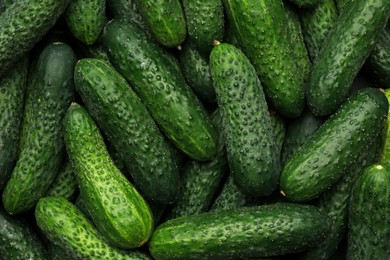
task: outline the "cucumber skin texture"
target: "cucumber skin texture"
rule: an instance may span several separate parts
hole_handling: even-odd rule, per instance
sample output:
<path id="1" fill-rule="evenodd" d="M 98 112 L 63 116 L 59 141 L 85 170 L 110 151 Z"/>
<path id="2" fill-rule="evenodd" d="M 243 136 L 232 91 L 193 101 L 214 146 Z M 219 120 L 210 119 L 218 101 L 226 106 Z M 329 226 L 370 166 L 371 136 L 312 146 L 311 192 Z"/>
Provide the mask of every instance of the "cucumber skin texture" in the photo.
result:
<path id="1" fill-rule="evenodd" d="M 14 216 L 10 216 L 0 205 L 0 238 L 2 242 L 0 247 L 0 251 L 1 259 L 5 260 L 20 259 L 46 259 L 46 252 L 44 247 L 38 237 L 34 232 L 27 222 Z"/>
<path id="2" fill-rule="evenodd" d="M 112 67 L 97 59 L 82 59 L 77 64 L 75 70 L 75 86 L 89 112 L 111 143 L 120 154 L 137 187 L 145 198 L 164 204 L 171 204 L 177 199 L 179 192 L 179 171 L 175 161 L 162 134 L 153 120 L 147 109 L 122 76 Z"/>
<path id="3" fill-rule="evenodd" d="M 217 96 L 217 101 L 222 118 L 228 162 L 235 183 L 244 194 L 255 197 L 264 196 L 269 195 L 276 187 L 279 176 L 280 168 L 280 154 L 278 150 L 264 93 L 260 82 L 257 76 L 254 68 L 247 57 L 237 48 L 229 44 L 220 44 L 214 47 L 210 55 L 210 66 L 216 92 Z"/>
<path id="4" fill-rule="evenodd" d="M 65 0 L 61 1 L 55 0 L 21 0 L 23 1 L 18 1 L 8 7 L 0 17 L 0 76 L 4 75 L 4 73 L 12 67 L 14 63 L 18 61 L 24 55 L 33 48 L 33 47 L 48 31 L 55 23 L 65 9 L 70 0 Z M 14 37 L 10 37 L 10 35 L 14 35 Z"/>
<path id="5" fill-rule="evenodd" d="M 185 40 L 187 32 L 185 18 L 183 9 L 179 0 L 136 0 L 137 5 L 138 9 L 156 40 L 161 44 L 167 47 L 175 47 L 181 44 Z"/>
<path id="6" fill-rule="evenodd" d="M 76 61 L 76 57 L 73 51 L 68 45 L 61 43 L 53 43 L 46 46 L 39 56 L 36 66 L 32 69 L 29 77 L 22 125 L 20 137 L 19 154 L 19 158 L 4 191 L 2 196 L 4 208 L 11 214 L 17 214 L 28 210 L 34 207 L 37 202 L 46 192 L 61 167 L 64 151 L 62 127 L 62 121 L 68 107 L 74 95 L 73 80 L 73 72 Z"/>
<path id="7" fill-rule="evenodd" d="M 361 260 L 368 259 L 387 259 L 390 255 L 390 244 L 387 238 L 390 238 L 389 221 L 388 217 L 390 213 L 390 174 L 389 165 L 385 164 L 375 164 L 366 168 L 361 176 L 354 186 L 349 207 L 349 216 L 348 229 L 349 227 L 347 250 L 347 260 L 357 259 Z"/>
<path id="8" fill-rule="evenodd" d="M 229 22 L 233 23 L 244 52 L 253 64 L 264 87 L 264 91 L 269 101 L 280 114 L 289 117 L 295 117 L 300 115 L 305 105 L 304 96 L 304 78 L 296 62 L 296 58 L 293 52 L 295 48 L 291 43 L 289 37 L 287 20 L 283 4 L 281 0 L 256 0 L 252 1 L 224 0 L 225 9 Z"/>
<path id="9" fill-rule="evenodd" d="M 272 128 L 276 139 L 275 138 L 276 145 L 278 149 L 278 154 L 282 154 L 281 153 L 286 136 L 286 123 L 284 119 L 284 118 L 277 114 L 271 112 L 270 115 Z"/>
<path id="10" fill-rule="evenodd" d="M 219 259 L 253 257 L 263 257 L 286 254 L 292 252 L 298 252 L 316 244 L 325 236 L 328 230 L 327 219 L 318 209 L 312 206 L 295 204 L 274 204 L 260 207 L 250 207 L 211 213 L 206 213 L 174 219 L 161 224 L 154 233 L 149 245 L 149 249 L 153 257 L 158 260 L 163 259 Z"/>
<path id="11" fill-rule="evenodd" d="M 300 7 L 307 8 L 314 7 L 320 4 L 322 0 L 290 0 L 291 2 Z"/>
<path id="12" fill-rule="evenodd" d="M 327 36 L 333 27 L 338 17 L 337 9 L 334 0 L 324 0 L 312 9 L 302 9 L 300 12 L 301 23 L 304 37 L 307 47 L 311 61 L 314 62 L 320 51 L 322 47 Z"/>
<path id="13" fill-rule="evenodd" d="M 318 55 L 310 76 L 308 80 L 306 92 L 307 102 L 310 108 L 315 115 L 327 115 L 333 113 L 344 101 L 348 96 L 354 79 L 373 49 L 380 33 L 385 26 L 390 12 L 390 2 L 386 0 L 374 1 L 359 0 L 351 2 L 345 6 L 345 10 L 340 15 L 335 25 L 328 36 L 319 55 Z"/>
<path id="14" fill-rule="evenodd" d="M 212 1 L 206 0 L 183 0 L 182 3 L 186 20 L 187 25 L 188 35 L 190 39 L 197 47 L 203 54 L 208 55 L 211 51 L 213 47 L 213 41 L 216 40 L 220 41 L 223 40 L 224 34 L 224 12 L 222 0 L 216 0 Z"/>
<path id="15" fill-rule="evenodd" d="M 59 172 L 49 188 L 45 195 L 46 197 L 51 196 L 63 197 L 68 200 L 71 201 L 75 196 L 75 194 L 78 188 L 77 180 L 70 162 L 66 162 L 62 167 L 62 168 Z"/>
<path id="16" fill-rule="evenodd" d="M 85 109 L 79 105 L 72 103 L 65 116 L 64 122 L 65 134 L 65 140 L 67 151 L 78 181 L 80 192 L 90 215 L 97 228 L 111 244 L 121 248 L 127 249 L 139 247 L 147 241 L 151 235 L 153 228 L 153 218 L 148 205 L 138 192 L 116 167 L 109 156 L 101 135 L 97 126 L 91 117 Z"/>
<path id="17" fill-rule="evenodd" d="M 46 197 L 39 200 L 35 209 L 35 215 L 38 227 L 41 229 L 51 242 L 67 251 L 74 259 L 88 259 L 92 260 L 99 259 L 121 259 L 125 260 L 151 259 L 139 251 L 123 251 L 109 245 L 103 237 L 78 208 L 64 198 L 60 197 Z"/>
<path id="18" fill-rule="evenodd" d="M 185 81 L 178 66 L 173 62 L 172 57 L 146 36 L 138 26 L 133 23 L 122 20 L 114 20 L 106 26 L 102 44 L 107 48 L 110 59 L 115 67 L 128 81 L 147 108 L 162 132 L 182 151 L 194 160 L 206 161 L 211 159 L 216 153 L 217 134 L 205 109 Z"/>
<path id="19" fill-rule="evenodd" d="M 0 150 L 0 191 L 5 186 L 13 170 L 14 165 L 17 158 L 17 151 L 24 104 L 24 97 L 26 86 L 29 62 L 28 56 L 23 58 L 23 59 L 14 65 L 7 75 L 0 80 L 0 141 L 1 145 Z"/>
<path id="20" fill-rule="evenodd" d="M 370 147 L 376 144 L 375 137 L 379 136 L 387 116 L 389 104 L 384 94 L 379 89 L 366 88 L 355 93 L 328 119 L 321 126 L 296 154 L 293 155 L 285 165 L 281 175 L 280 182 L 281 193 L 289 200 L 299 202 L 308 201 L 317 197 L 327 189 L 335 184 L 353 164 L 360 154 Z"/>

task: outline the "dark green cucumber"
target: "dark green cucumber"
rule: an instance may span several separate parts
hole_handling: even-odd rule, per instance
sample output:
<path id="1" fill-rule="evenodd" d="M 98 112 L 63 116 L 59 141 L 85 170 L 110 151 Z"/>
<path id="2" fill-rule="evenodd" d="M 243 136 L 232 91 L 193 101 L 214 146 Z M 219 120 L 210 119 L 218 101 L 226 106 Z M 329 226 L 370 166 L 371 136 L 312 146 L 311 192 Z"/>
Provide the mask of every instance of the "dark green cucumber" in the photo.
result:
<path id="1" fill-rule="evenodd" d="M 302 251 L 316 244 L 323 239 L 328 231 L 328 220 L 318 209 L 312 206 L 286 203 L 287 204 L 276 204 L 258 207 L 251 207 L 210 213 L 206 213 L 174 219 L 166 222 L 159 226 L 154 233 L 149 245 L 150 252 L 155 259 L 220 259 L 275 256 L 289 253 Z"/>
<path id="2" fill-rule="evenodd" d="M 385 26 L 390 12 L 390 1 L 386 0 L 357 0 L 348 3 L 344 10 L 340 15 L 332 30 L 330 31 L 321 51 L 317 57 L 316 61 L 313 65 L 311 74 L 309 78 L 306 91 L 307 101 L 310 108 L 315 115 L 327 115 L 333 113 L 345 100 L 349 96 L 352 84 L 357 74 L 373 49 L 380 33 Z"/>
<path id="3" fill-rule="evenodd" d="M 307 8 L 312 8 L 316 6 L 322 2 L 324 0 L 289 0 L 292 2 L 296 5 L 300 7 Z"/>
<path id="4" fill-rule="evenodd" d="M 255 197 L 269 195 L 276 187 L 280 169 L 280 154 L 275 142 L 275 138 L 267 105 L 262 87 L 255 70 L 247 57 L 237 48 L 227 43 L 216 45 L 210 55 L 210 66 L 222 119 L 228 162 L 234 181 L 243 193 Z"/>
<path id="5" fill-rule="evenodd" d="M 233 24 L 243 50 L 254 66 L 262 83 L 264 86 L 264 90 L 270 102 L 278 112 L 285 116 L 294 117 L 300 115 L 304 107 L 304 78 L 296 61 L 295 48 L 291 43 L 286 15 L 283 4 L 281 0 L 255 0 L 251 1 L 231 0 L 224 0 L 225 8 L 229 22 Z"/>
<path id="6" fill-rule="evenodd" d="M 86 206 L 85 202 L 86 201 L 82 199 L 82 195 L 79 193 L 75 201 L 75 203 L 74 203 L 77 208 L 84 214 L 87 219 L 91 220 L 91 217 Z"/>
<path id="7" fill-rule="evenodd" d="M 57 245 L 51 242 L 50 241 L 47 245 L 48 255 L 50 259 L 51 260 L 74 260 L 74 259 L 68 251 Z"/>
<path id="8" fill-rule="evenodd" d="M 28 57 L 25 57 L 12 68 L 7 75 L 2 77 L 0 81 L 0 145 L 0 190 L 5 186 L 13 170 L 15 162 L 17 159 L 17 151 L 21 124 L 23 112 L 24 96 L 26 86 L 29 61 Z"/>
<path id="9" fill-rule="evenodd" d="M 96 59 L 82 59 L 77 64 L 75 70 L 75 86 L 89 112 L 111 143 L 119 153 L 133 179 L 143 196 L 150 200 L 165 204 L 173 203 L 177 198 L 179 190 L 179 172 L 175 161 L 162 134 L 153 120 L 145 106 L 123 78 L 115 69 L 104 62 Z"/>
<path id="10" fill-rule="evenodd" d="M 345 10 L 345 8 L 349 2 L 352 2 L 356 0 L 334 0 L 337 7 L 338 12 L 341 13 Z"/>
<path id="11" fill-rule="evenodd" d="M 147 24 L 155 38 L 159 43 L 167 47 L 175 47 L 181 44 L 185 40 L 187 32 L 185 18 L 182 6 L 180 0 L 136 0 L 138 7 L 139 11 L 143 17 L 146 24 Z"/>
<path id="12" fill-rule="evenodd" d="M 4 206 L 7 211 L 12 214 L 20 213 L 28 210 L 34 207 L 38 200 L 44 195 L 60 169 L 62 163 L 64 150 L 62 126 L 62 121 L 66 111 L 73 97 L 73 72 L 76 61 L 76 57 L 73 51 L 68 45 L 59 42 L 47 45 L 40 54 L 35 66 L 31 71 L 27 89 L 25 106 L 20 139 L 20 148 L 19 158 L 16 165 L 6 186 L 2 196 Z"/>
<path id="13" fill-rule="evenodd" d="M 273 131 L 275 138 L 275 142 L 278 149 L 278 154 L 281 154 L 284 142 L 285 142 L 286 134 L 286 123 L 283 117 L 282 117 L 278 114 L 274 112 L 270 112 L 271 123 Z"/>
<path id="14" fill-rule="evenodd" d="M 185 78 L 188 84 L 192 89 L 199 99 L 203 101 L 208 103 L 212 103 L 216 101 L 215 90 L 214 90 L 212 78 L 210 73 L 210 69 L 208 57 L 201 54 L 195 46 L 189 42 L 186 42 L 179 54 L 179 59 L 181 66 L 182 71 Z"/>
<path id="15" fill-rule="evenodd" d="M 19 0 L 9 6 L 0 17 L 0 74 L 1 76 L 29 51 L 33 48 L 36 43 L 42 38 L 55 23 L 60 16 L 65 10 L 70 0 L 65 0 L 61 1 L 57 0 Z"/>
<path id="16" fill-rule="evenodd" d="M 334 0 L 323 0 L 315 7 L 311 9 L 302 9 L 300 12 L 301 23 L 305 42 L 312 62 L 314 62 L 320 51 L 329 32 L 333 27 L 338 17 L 337 9 Z"/>
<path id="17" fill-rule="evenodd" d="M 0 205 L 0 239 L 1 243 L 0 248 L 0 259 L 4 260 L 23 259 L 38 259 L 36 260 L 46 259 L 46 253 L 45 249 L 43 245 L 27 221 L 14 216 L 10 216 Z"/>
<path id="18" fill-rule="evenodd" d="M 380 90 L 371 88 L 365 88 L 355 93 L 328 119 L 323 124 L 303 146 L 303 147 L 286 162 L 280 180 L 281 193 L 288 199 L 292 201 L 308 201 L 317 197 L 332 186 L 345 175 L 345 173 L 355 162 L 360 154 L 376 144 L 383 127 L 384 121 L 387 117 L 389 104 L 385 96 Z"/>
<path id="19" fill-rule="evenodd" d="M 354 186 L 349 207 L 349 213 L 347 255 L 348 260 L 388 259 L 390 256 L 390 244 L 389 240 L 390 234 L 389 224 L 390 206 L 390 166 L 386 164 L 375 164 L 366 168 L 361 176 Z"/>
<path id="20" fill-rule="evenodd" d="M 222 0 L 215 0 L 211 1 L 207 0 L 183 0 L 182 2 L 186 20 L 188 33 L 190 39 L 200 51 L 206 55 L 208 55 L 212 49 L 214 39 L 219 41 L 223 40 L 224 32 L 224 12 Z"/>
<path id="21" fill-rule="evenodd" d="M 104 260 L 112 259 L 113 260 L 128 260 L 151 259 L 146 255 L 137 251 L 123 251 L 109 245 L 101 234 L 95 229 L 87 218 L 83 214 L 80 210 L 64 198 L 60 197 L 45 197 L 40 199 L 35 210 L 35 216 L 39 227 L 49 239 L 53 243 L 63 249 L 75 259 Z"/>
<path id="22" fill-rule="evenodd" d="M 70 201 L 73 199 L 78 188 L 77 180 L 70 162 L 66 162 L 62 167 L 62 168 L 59 172 L 46 193 L 45 196 L 54 196 L 63 197 Z"/>
<path id="23" fill-rule="evenodd" d="M 64 123 L 66 148 L 78 182 L 80 191 L 86 207 L 93 221 L 99 230 L 111 244 L 126 249 L 139 247 L 145 243 L 151 235 L 153 228 L 153 218 L 148 205 L 138 192 L 116 167 L 109 156 L 102 137 L 96 124 L 86 110 L 82 107 L 74 103 L 72 103 L 65 116 Z"/>
<path id="24" fill-rule="evenodd" d="M 217 134 L 203 106 L 186 83 L 180 69 L 169 54 L 163 50 L 136 25 L 128 21 L 120 20 L 113 20 L 106 26 L 104 35 L 103 42 L 109 54 L 110 59 L 118 71 L 125 77 L 146 106 L 154 119 L 166 136 L 182 151 L 195 160 L 209 160 L 215 155 L 217 147 Z"/>

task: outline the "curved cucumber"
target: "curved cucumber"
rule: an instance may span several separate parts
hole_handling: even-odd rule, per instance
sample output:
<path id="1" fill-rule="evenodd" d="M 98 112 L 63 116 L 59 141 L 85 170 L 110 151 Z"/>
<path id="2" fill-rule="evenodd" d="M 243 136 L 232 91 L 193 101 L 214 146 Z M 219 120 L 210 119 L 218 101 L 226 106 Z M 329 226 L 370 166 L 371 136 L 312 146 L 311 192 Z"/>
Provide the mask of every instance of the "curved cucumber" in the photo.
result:
<path id="1" fill-rule="evenodd" d="M 77 180 L 70 162 L 66 162 L 62 167 L 62 168 L 59 172 L 46 193 L 45 196 L 52 196 L 63 197 L 70 201 L 73 199 L 78 188 Z"/>

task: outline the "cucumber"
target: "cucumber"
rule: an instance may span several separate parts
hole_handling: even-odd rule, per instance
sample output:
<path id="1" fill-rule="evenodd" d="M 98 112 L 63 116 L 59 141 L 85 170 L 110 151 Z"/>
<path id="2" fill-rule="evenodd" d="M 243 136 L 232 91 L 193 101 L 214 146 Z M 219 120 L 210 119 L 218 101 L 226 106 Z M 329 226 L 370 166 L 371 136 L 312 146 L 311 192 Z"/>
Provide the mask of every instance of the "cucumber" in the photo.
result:
<path id="1" fill-rule="evenodd" d="M 86 207 L 91 217 L 97 228 L 111 244 L 118 247 L 127 249 L 139 247 L 145 243 L 151 235 L 153 227 L 153 218 L 148 205 L 138 192 L 133 186 L 122 174 L 115 166 L 108 153 L 101 135 L 97 126 L 91 117 L 85 109 L 76 103 L 72 103 L 65 116 L 64 123 L 66 148 L 78 182 L 80 191 Z"/>
<path id="2" fill-rule="evenodd" d="M 373 49 L 380 33 L 385 26 L 390 12 L 390 1 L 384 0 L 357 0 L 347 4 L 344 11 L 340 15 L 338 19 L 323 45 L 322 51 L 319 54 L 313 66 L 308 82 L 306 92 L 307 102 L 310 108 L 315 115 L 327 115 L 333 113 L 345 100 L 349 96 L 352 84 L 357 74 Z"/>
<path id="3" fill-rule="evenodd" d="M 390 255 L 390 244 L 388 239 L 390 236 L 389 222 L 390 208 L 390 172 L 389 165 L 385 164 L 375 164 L 366 168 L 354 187 L 351 198 L 349 209 L 347 256 L 347 260 L 357 259 L 361 260 L 370 259 L 388 259 Z"/>
<path id="4" fill-rule="evenodd" d="M 224 0 L 224 4 L 228 19 L 234 26 L 243 51 L 252 62 L 264 87 L 264 91 L 269 101 L 279 114 L 289 117 L 295 117 L 300 115 L 305 105 L 304 96 L 304 78 L 296 61 L 295 48 L 291 43 L 288 24 L 283 4 L 281 0 L 255 0 L 251 1 L 229 0 Z"/>
<path id="5" fill-rule="evenodd" d="M 161 44 L 167 47 L 175 47 L 181 44 L 185 40 L 187 32 L 185 19 L 184 12 L 180 0 L 136 0 L 137 6 L 138 4 L 138 9 L 156 40 Z"/>
<path id="6" fill-rule="evenodd" d="M 307 8 L 311 8 L 316 6 L 320 4 L 323 0 L 289 0 L 292 2 L 296 5 L 300 7 Z"/>
<path id="7" fill-rule="evenodd" d="M 244 194 L 255 197 L 264 196 L 269 195 L 276 187 L 279 175 L 280 167 L 280 154 L 275 143 L 275 138 L 272 127 L 267 105 L 262 87 L 255 70 L 249 60 L 242 51 L 232 45 L 226 43 L 217 45 L 214 47 L 210 55 L 210 66 L 216 92 L 218 105 L 220 109 L 223 125 L 228 162 L 235 183 Z"/>
<path id="8" fill-rule="evenodd" d="M 317 197 L 336 183 L 354 163 L 360 154 L 369 149 L 369 147 L 376 145 L 376 141 L 380 134 L 387 116 L 389 104 L 385 96 L 380 90 L 371 88 L 365 88 L 355 93 L 328 119 L 321 126 L 296 154 L 295 154 L 287 161 L 281 174 L 280 183 L 281 192 L 288 200 L 301 202 L 310 200 Z"/>
<path id="9" fill-rule="evenodd" d="M 341 13 L 345 10 L 345 8 L 349 2 L 352 2 L 356 0 L 334 0 L 337 7 L 338 12 Z"/>
<path id="10" fill-rule="evenodd" d="M 210 213 L 206 213 L 179 218 L 168 221 L 159 226 L 154 233 L 149 245 L 150 252 L 155 259 L 220 259 L 275 256 L 289 253 L 302 251 L 316 244 L 324 238 L 328 231 L 328 219 L 317 209 L 311 205 L 287 204 L 276 204 L 258 207 L 251 207 Z"/>
<path id="11" fill-rule="evenodd" d="M 272 127 L 275 138 L 275 142 L 278 152 L 278 154 L 281 154 L 283 146 L 286 136 L 286 123 L 283 117 L 282 117 L 278 114 L 275 112 L 270 112 L 271 125 Z"/>
<path id="12" fill-rule="evenodd" d="M 76 57 L 72 49 L 66 44 L 57 42 L 47 45 L 40 54 L 35 66 L 31 71 L 26 94 L 26 102 L 24 110 L 24 115 L 20 137 L 20 151 L 19 158 L 2 195 L 3 203 L 6 210 L 12 214 L 17 214 L 28 210 L 34 207 L 38 200 L 44 195 L 60 169 L 63 159 L 64 150 L 62 128 L 62 121 L 66 111 L 73 97 L 74 92 L 73 85 L 73 72 L 76 61 Z"/>
<path id="13" fill-rule="evenodd" d="M 92 219 L 89 213 L 85 203 L 85 200 L 82 199 L 82 195 L 79 193 L 75 201 L 74 205 L 83 213 L 86 218 L 90 220 Z"/>
<path id="14" fill-rule="evenodd" d="M 46 251 L 42 243 L 28 222 L 23 219 L 14 216 L 10 216 L 4 209 L 0 204 L 0 238 L 1 242 L 0 251 L 0 257 L 2 260 L 25 259 L 46 259 Z"/>
<path id="15" fill-rule="evenodd" d="M 70 201 L 74 199 L 76 192 L 78 188 L 77 180 L 70 162 L 66 162 L 62 167 L 62 168 L 59 172 L 46 193 L 45 196 L 54 196 L 63 197 Z"/>
<path id="16" fill-rule="evenodd" d="M 103 39 L 103 43 L 107 50 L 111 61 L 117 69 L 128 81 L 147 108 L 161 130 L 178 148 L 190 157 L 196 160 L 205 161 L 210 160 L 216 153 L 217 134 L 203 106 L 186 83 L 180 69 L 169 54 L 163 50 L 146 35 L 142 31 L 137 25 L 128 21 L 114 19 L 106 26 Z"/>
<path id="17" fill-rule="evenodd" d="M 65 10 L 70 0 L 65 0 L 61 1 L 55 0 L 20 0 L 8 6 L 8 7 L 0 17 L 0 76 L 2 76 L 19 60 L 32 49 L 37 42 L 43 37 L 56 22 L 59 17 Z"/>
<path id="18" fill-rule="evenodd" d="M 164 204 L 173 203 L 177 198 L 179 191 L 179 172 L 175 161 L 163 136 L 144 105 L 122 76 L 106 63 L 97 59 L 82 59 L 77 64 L 75 70 L 75 86 L 89 112 L 111 143 L 120 154 L 137 187 L 145 198 Z"/>
<path id="19" fill-rule="evenodd" d="M 208 55 L 211 51 L 213 47 L 213 41 L 216 40 L 220 41 L 223 40 L 224 32 L 224 12 L 222 0 L 216 0 L 212 1 L 206 0 L 182 0 L 183 7 L 187 25 L 188 35 L 190 40 L 203 54 Z"/>
<path id="20" fill-rule="evenodd" d="M 13 170 L 15 162 L 17 159 L 17 151 L 24 104 L 24 95 L 26 87 L 29 60 L 27 56 L 26 56 L 13 67 L 6 76 L 3 76 L 0 81 L 0 145 L 0 191 L 5 186 Z"/>
<path id="21" fill-rule="evenodd" d="M 35 210 L 35 215 L 38 227 L 40 228 L 51 242 L 63 249 L 75 259 L 88 259 L 93 260 L 97 259 L 127 260 L 151 259 L 146 255 L 137 251 L 124 251 L 110 246 L 102 236 L 92 225 L 83 214 L 80 210 L 64 198 L 60 197 L 45 197 L 40 199 Z"/>

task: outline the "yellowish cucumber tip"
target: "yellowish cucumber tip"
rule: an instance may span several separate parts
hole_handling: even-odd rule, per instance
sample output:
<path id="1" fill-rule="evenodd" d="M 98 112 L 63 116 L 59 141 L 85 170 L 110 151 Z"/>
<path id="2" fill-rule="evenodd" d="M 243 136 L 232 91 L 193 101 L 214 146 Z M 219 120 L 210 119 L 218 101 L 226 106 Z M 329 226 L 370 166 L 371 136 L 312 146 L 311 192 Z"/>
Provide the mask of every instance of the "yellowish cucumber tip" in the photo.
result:
<path id="1" fill-rule="evenodd" d="M 79 106 L 79 104 L 75 102 L 73 102 L 70 104 L 70 108 L 71 107 Z"/>
<path id="2" fill-rule="evenodd" d="M 381 170 L 383 169 L 383 166 L 381 165 L 376 165 L 376 167 L 375 165 L 376 169 Z"/>
<path id="3" fill-rule="evenodd" d="M 285 194 L 282 189 L 280 192 L 281 196 L 282 194 L 285 198 Z"/>
<path id="4" fill-rule="evenodd" d="M 220 45 L 220 42 L 218 40 L 214 40 L 213 43 L 214 46 L 216 46 Z"/>
<path id="5" fill-rule="evenodd" d="M 385 93 L 385 90 L 383 88 L 379 88 L 379 89 L 381 92 Z"/>
<path id="6" fill-rule="evenodd" d="M 178 45 L 177 48 L 177 50 L 181 51 L 182 50 L 182 46 L 180 45 Z"/>

